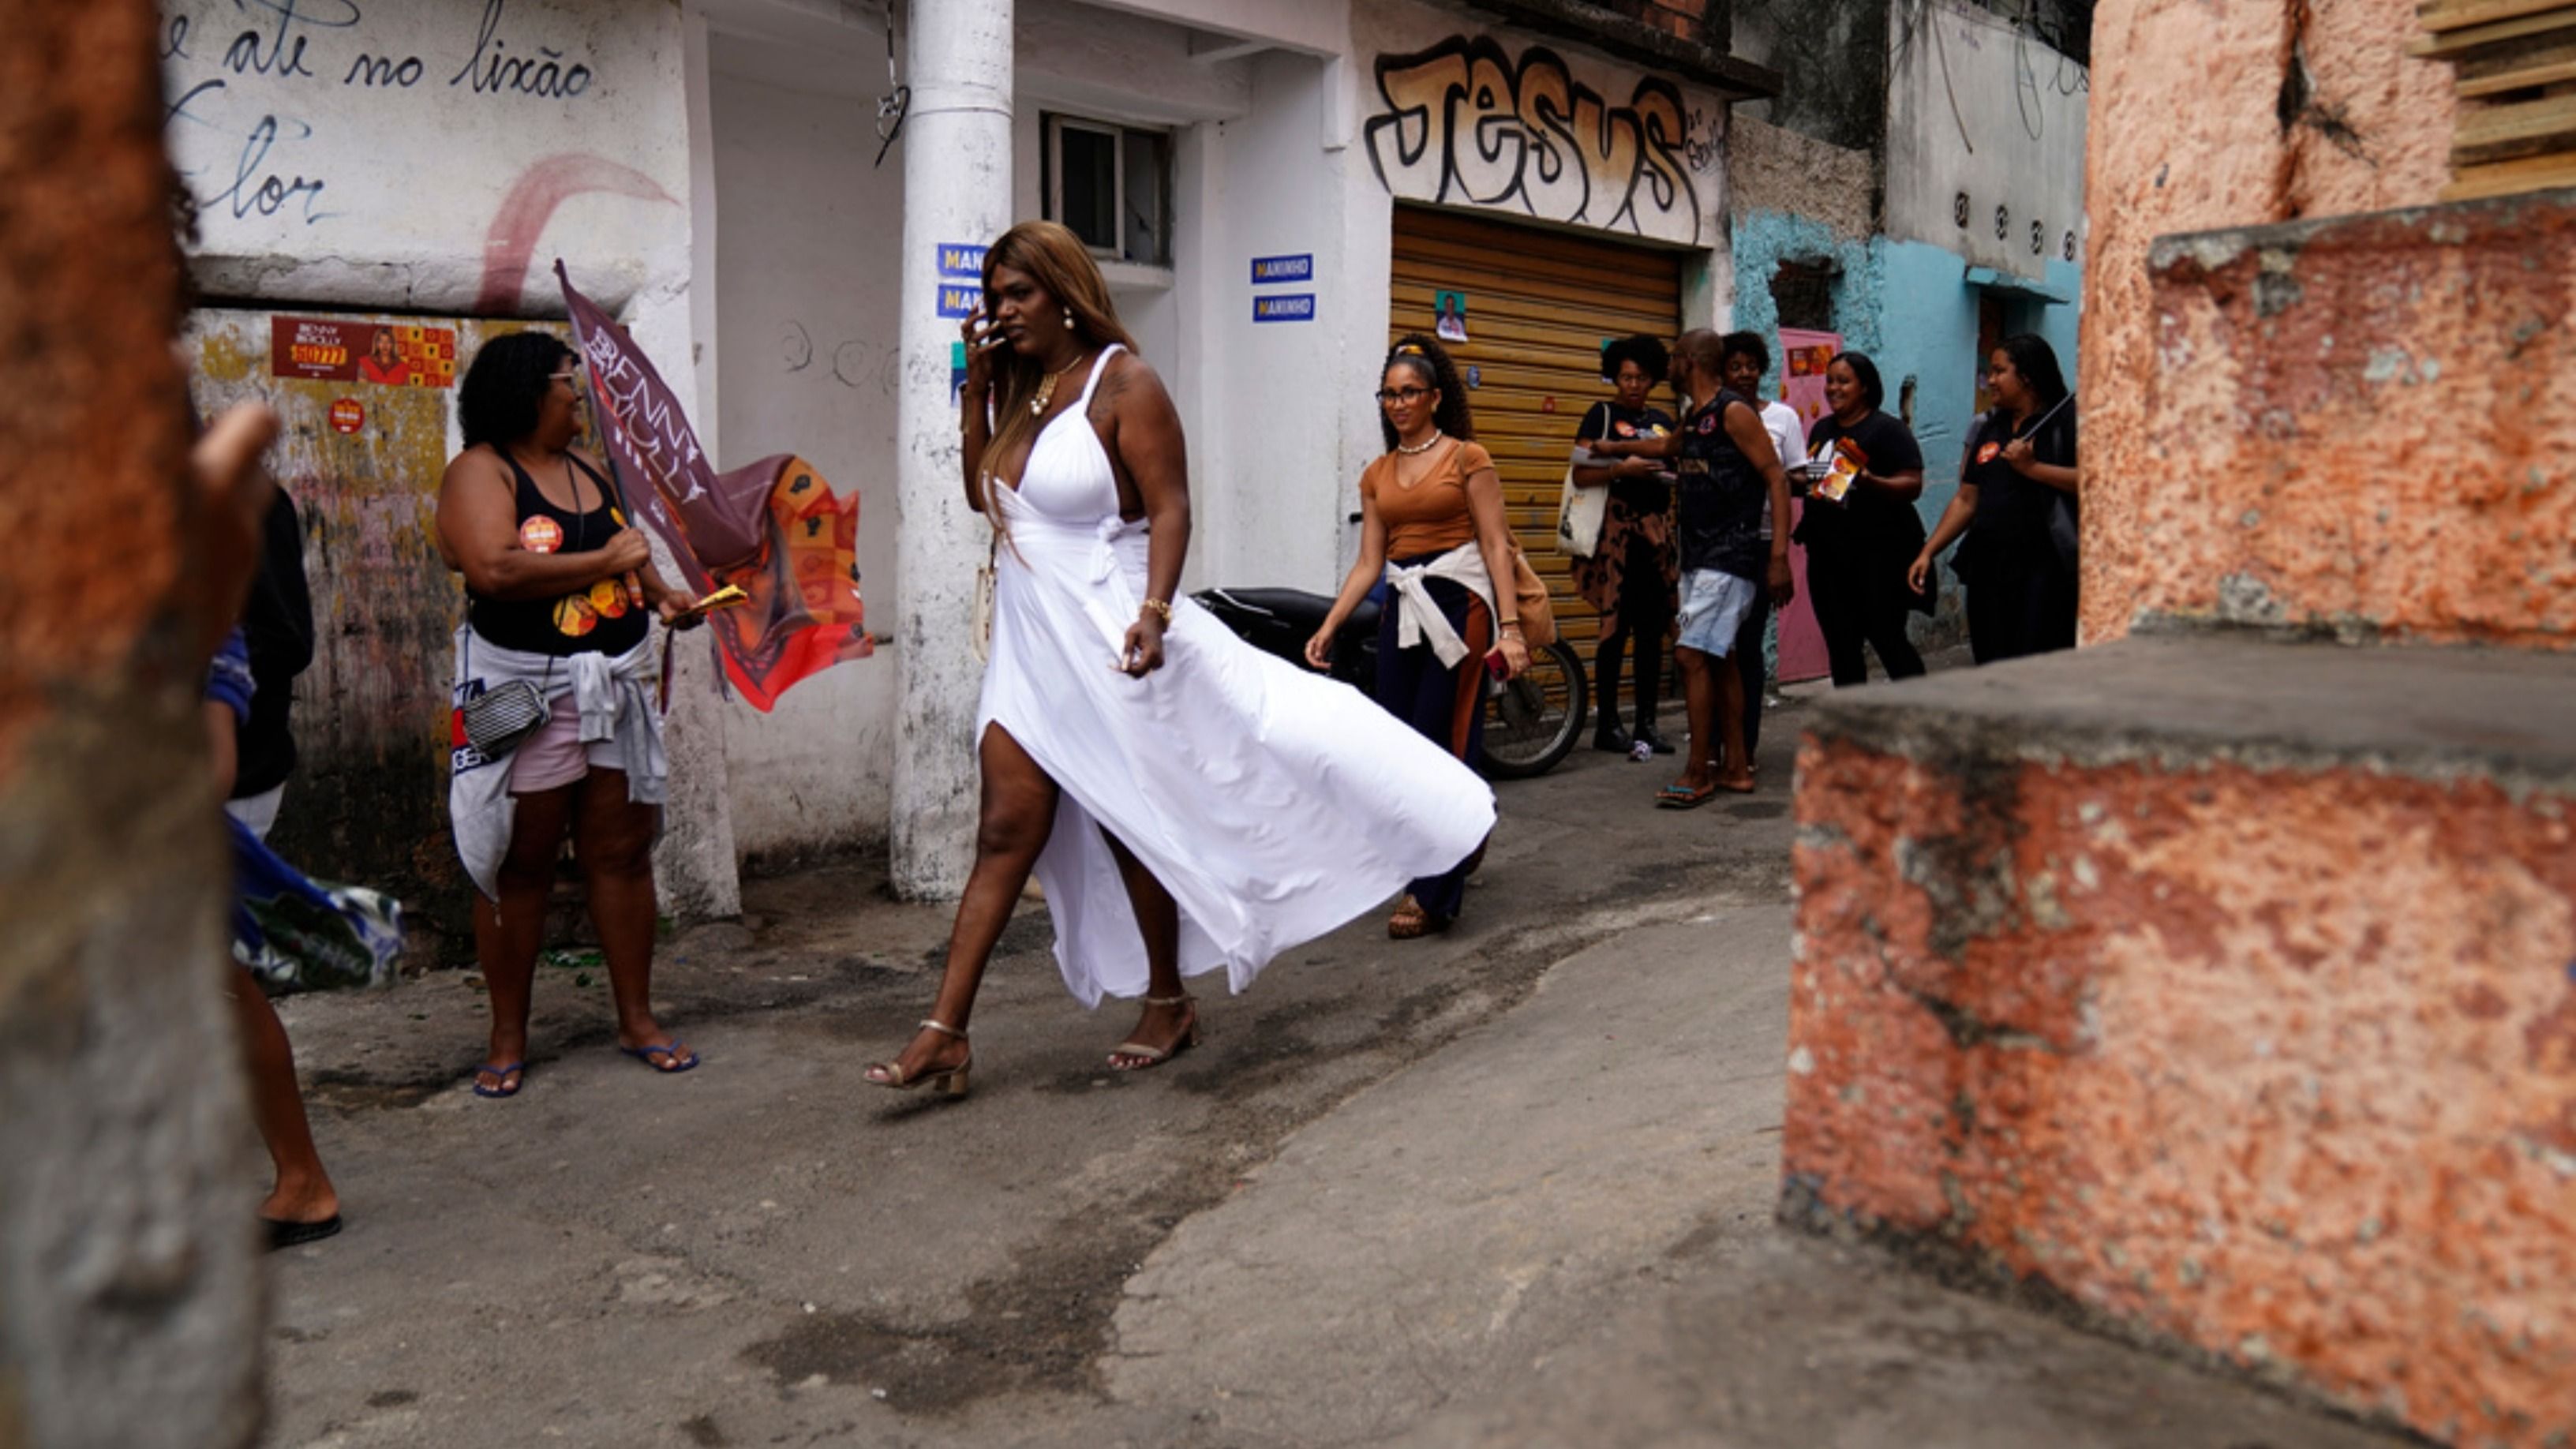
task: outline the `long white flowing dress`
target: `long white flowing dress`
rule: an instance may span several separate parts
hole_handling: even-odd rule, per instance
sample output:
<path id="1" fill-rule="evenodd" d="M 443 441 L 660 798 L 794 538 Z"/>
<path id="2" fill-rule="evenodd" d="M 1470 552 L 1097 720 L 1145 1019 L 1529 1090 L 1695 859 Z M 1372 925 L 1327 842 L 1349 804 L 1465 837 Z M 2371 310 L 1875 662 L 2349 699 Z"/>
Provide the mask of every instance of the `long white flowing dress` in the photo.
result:
<path id="1" fill-rule="evenodd" d="M 1055 954 L 1068 989 L 1086 1006 L 1149 989 L 1143 939 L 1103 830 L 1114 833 L 1168 889 L 1180 908 L 1180 969 L 1188 976 L 1224 968 L 1238 992 L 1279 952 L 1332 930 L 1383 902 L 1412 878 L 1444 872 L 1477 848 L 1496 821 L 1491 790 L 1478 775 L 1356 690 L 1252 648 L 1192 601 L 1174 601 L 1162 669 L 1138 679 L 1115 668 L 1147 588 L 1146 524 L 1122 522 L 1111 461 L 1085 413 L 1114 345 L 1095 363 L 1080 399 L 1041 430 L 1017 485 L 992 488 L 1008 534 L 999 551 L 990 650 L 976 732 L 1003 726 L 1062 790 L 1053 830 L 1035 867 L 1056 931 Z"/>

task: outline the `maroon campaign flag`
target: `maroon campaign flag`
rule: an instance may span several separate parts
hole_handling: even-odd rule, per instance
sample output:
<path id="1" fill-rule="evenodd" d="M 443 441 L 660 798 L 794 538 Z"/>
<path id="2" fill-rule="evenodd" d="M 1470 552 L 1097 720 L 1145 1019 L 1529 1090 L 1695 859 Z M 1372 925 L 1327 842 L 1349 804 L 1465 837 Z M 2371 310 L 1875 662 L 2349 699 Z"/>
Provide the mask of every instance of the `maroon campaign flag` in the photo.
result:
<path id="1" fill-rule="evenodd" d="M 783 453 L 720 474 L 707 459 L 677 400 L 623 328 L 574 288 L 560 259 L 555 266 L 584 365 L 603 446 L 625 506 L 668 545 L 692 594 L 701 598 L 730 583 L 744 591 L 748 602 L 709 615 L 727 679 L 757 708 L 766 712 L 790 685 L 832 664 L 872 654 L 855 558 L 859 498 L 838 496 L 806 461 Z"/>

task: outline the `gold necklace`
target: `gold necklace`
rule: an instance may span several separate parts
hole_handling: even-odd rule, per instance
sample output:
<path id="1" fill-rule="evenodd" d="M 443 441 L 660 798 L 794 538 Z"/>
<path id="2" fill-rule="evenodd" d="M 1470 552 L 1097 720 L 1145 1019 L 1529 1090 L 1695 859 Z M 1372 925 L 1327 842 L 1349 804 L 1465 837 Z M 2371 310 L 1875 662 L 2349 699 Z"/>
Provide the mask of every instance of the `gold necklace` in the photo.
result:
<path id="1" fill-rule="evenodd" d="M 1076 357 L 1062 368 L 1050 374 L 1042 380 L 1030 406 L 1032 416 L 1043 416 L 1052 399 L 1059 379 L 1081 364 L 1086 359 L 1079 352 Z"/>
<path id="2" fill-rule="evenodd" d="M 1430 436 L 1421 444 L 1409 447 L 1400 444 L 1394 449 L 1397 453 L 1409 456 L 1418 455 L 1426 451 L 1440 441 L 1443 435 L 1436 426 Z"/>

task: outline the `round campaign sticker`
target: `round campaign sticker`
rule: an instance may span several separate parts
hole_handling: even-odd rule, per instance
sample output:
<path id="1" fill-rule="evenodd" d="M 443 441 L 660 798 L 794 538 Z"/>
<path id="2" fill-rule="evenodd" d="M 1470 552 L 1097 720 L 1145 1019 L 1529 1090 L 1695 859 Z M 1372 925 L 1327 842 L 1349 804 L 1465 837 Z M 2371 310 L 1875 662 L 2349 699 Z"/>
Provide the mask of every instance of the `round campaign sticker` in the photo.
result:
<path id="1" fill-rule="evenodd" d="M 571 595 L 558 601 L 553 612 L 553 620 L 559 632 L 569 637 L 581 637 L 593 631 L 598 626 L 599 616 L 585 595 Z"/>
<path id="2" fill-rule="evenodd" d="M 623 618 L 629 609 L 623 585 L 613 581 L 603 580 L 594 584 L 586 597 L 595 612 L 610 619 Z"/>
<path id="3" fill-rule="evenodd" d="M 1998 442 L 1989 441 L 1980 447 L 1977 454 L 1977 463 L 1982 464 L 1993 461 L 2001 451 L 2001 446 Z"/>
<path id="4" fill-rule="evenodd" d="M 563 537 L 562 527 L 552 519 L 543 515 L 534 515 L 525 520 L 519 531 L 521 542 L 528 551 L 541 554 L 550 554 L 560 547 Z"/>
<path id="5" fill-rule="evenodd" d="M 335 401 L 330 407 L 328 416 L 331 427 L 338 433 L 345 435 L 357 433 L 364 426 L 365 414 L 363 406 L 354 399 L 344 398 Z"/>

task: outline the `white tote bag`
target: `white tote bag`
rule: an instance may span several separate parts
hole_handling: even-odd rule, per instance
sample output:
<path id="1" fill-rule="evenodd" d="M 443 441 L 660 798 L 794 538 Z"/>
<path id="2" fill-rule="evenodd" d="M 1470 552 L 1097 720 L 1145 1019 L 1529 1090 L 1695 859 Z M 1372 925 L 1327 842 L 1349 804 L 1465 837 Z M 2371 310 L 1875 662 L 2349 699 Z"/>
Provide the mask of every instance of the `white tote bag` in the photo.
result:
<path id="1" fill-rule="evenodd" d="M 1591 558 L 1596 553 L 1603 526 L 1609 491 L 1607 487 L 1586 488 L 1578 486 L 1574 476 L 1575 465 L 1570 463 L 1563 479 L 1557 531 L 1560 547 L 1571 557 Z M 1578 450 L 1577 458 L 1585 456 L 1583 450 Z"/>

